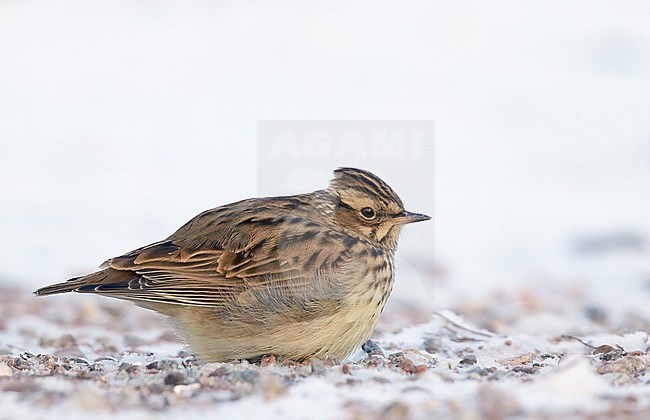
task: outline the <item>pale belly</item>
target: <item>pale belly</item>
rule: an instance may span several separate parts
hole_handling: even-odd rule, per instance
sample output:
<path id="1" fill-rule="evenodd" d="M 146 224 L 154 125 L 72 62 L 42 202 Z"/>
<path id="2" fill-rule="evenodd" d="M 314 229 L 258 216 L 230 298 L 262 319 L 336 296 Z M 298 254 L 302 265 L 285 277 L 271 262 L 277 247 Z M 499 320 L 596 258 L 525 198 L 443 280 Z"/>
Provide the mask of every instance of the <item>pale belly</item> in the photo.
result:
<path id="1" fill-rule="evenodd" d="M 226 326 L 215 321 L 208 310 L 200 308 L 188 308 L 175 317 L 180 334 L 186 339 L 188 345 L 205 362 L 221 362 L 239 359 L 258 359 L 262 356 L 271 354 L 294 360 L 303 360 L 311 356 L 320 358 L 331 357 L 341 361 L 368 340 L 378 320 L 387 298 L 385 291 L 374 293 L 368 291 L 334 314 L 315 318 L 308 321 L 286 322 L 281 325 L 252 325 Z"/>
<path id="2" fill-rule="evenodd" d="M 311 356 L 320 358 L 331 357 L 341 361 L 369 339 L 390 294 L 393 283 L 393 265 L 391 259 L 382 271 L 376 272 L 365 270 L 365 275 L 360 280 L 356 274 L 364 267 L 354 268 L 341 278 L 358 279 L 348 283 L 338 295 L 344 298 L 334 307 L 308 316 L 299 311 L 278 312 L 272 301 L 265 301 L 253 292 L 247 299 L 237 301 L 232 308 L 223 310 L 219 316 L 212 308 L 193 307 L 178 308 L 174 314 L 169 314 L 176 323 L 180 334 L 195 353 L 206 362 L 222 362 L 240 359 L 258 359 L 266 354 L 297 360 L 303 360 Z M 249 312 L 243 302 L 248 304 L 262 301 L 263 305 L 251 306 L 256 308 L 275 307 L 276 315 L 267 316 L 267 312 Z M 315 307 L 327 309 L 327 299 Z M 319 296 L 333 296 L 326 291 L 315 294 Z"/>

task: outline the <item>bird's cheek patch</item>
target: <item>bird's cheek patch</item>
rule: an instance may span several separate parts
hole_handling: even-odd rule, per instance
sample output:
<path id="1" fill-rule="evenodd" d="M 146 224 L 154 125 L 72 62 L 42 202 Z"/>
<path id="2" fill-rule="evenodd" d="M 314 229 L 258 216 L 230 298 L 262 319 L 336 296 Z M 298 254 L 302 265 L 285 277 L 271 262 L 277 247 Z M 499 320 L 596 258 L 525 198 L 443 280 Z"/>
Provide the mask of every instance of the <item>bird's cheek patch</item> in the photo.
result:
<path id="1" fill-rule="evenodd" d="M 387 223 L 381 223 L 377 228 L 375 234 L 378 241 L 382 241 L 388 233 L 392 227 L 393 226 Z"/>

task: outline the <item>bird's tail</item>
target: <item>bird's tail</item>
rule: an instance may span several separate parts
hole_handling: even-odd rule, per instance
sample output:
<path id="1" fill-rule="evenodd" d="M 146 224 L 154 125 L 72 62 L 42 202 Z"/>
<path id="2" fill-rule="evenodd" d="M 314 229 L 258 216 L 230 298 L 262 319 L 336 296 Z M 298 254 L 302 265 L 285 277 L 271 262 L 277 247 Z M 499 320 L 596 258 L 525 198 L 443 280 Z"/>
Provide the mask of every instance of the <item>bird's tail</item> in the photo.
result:
<path id="1" fill-rule="evenodd" d="M 38 289 L 33 293 L 37 296 L 44 296 L 63 293 L 74 292 L 78 291 L 79 288 L 94 283 L 99 283 L 102 279 L 106 278 L 106 270 L 103 270 L 84 276 L 72 278 L 64 282 L 53 284 Z"/>

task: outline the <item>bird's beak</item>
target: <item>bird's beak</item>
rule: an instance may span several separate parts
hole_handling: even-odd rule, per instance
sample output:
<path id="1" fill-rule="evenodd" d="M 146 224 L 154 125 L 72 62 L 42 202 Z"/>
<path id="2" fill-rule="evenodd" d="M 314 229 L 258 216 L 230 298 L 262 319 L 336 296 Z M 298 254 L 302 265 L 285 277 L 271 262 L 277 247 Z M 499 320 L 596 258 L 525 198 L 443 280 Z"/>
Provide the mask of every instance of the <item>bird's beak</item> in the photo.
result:
<path id="1" fill-rule="evenodd" d="M 397 225 L 402 225 L 417 222 L 430 220 L 432 217 L 422 214 L 415 213 L 411 212 L 405 211 L 397 216 L 392 218 L 393 223 Z"/>

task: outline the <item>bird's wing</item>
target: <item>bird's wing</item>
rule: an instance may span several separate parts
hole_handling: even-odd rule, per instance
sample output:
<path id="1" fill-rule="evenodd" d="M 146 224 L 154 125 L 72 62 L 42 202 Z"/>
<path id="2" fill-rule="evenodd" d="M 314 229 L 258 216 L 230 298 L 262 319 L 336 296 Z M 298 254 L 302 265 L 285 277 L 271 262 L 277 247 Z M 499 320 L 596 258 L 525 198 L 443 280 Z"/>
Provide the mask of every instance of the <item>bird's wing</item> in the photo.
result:
<path id="1" fill-rule="evenodd" d="M 349 261 L 349 252 L 346 246 L 355 241 L 342 234 L 313 226 L 306 228 L 303 223 L 275 224 L 271 227 L 251 226 L 252 221 L 237 230 L 237 240 L 230 243 L 196 248 L 185 245 L 184 240 L 171 238 L 106 261 L 103 266 L 105 273 L 101 278 L 91 275 L 74 291 L 96 293 L 132 300 L 185 305 L 217 307 L 228 305 L 235 299 L 247 301 L 265 299 L 283 299 L 288 303 L 297 299 L 310 300 L 310 295 L 316 296 L 324 291 L 315 289 L 330 287 L 327 283 L 332 277 L 331 273 L 339 269 Z"/>

